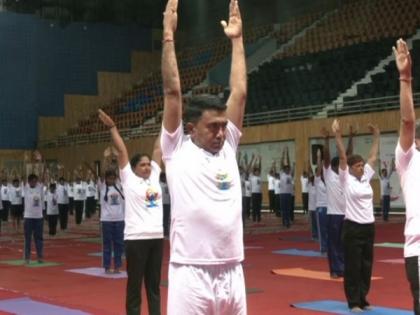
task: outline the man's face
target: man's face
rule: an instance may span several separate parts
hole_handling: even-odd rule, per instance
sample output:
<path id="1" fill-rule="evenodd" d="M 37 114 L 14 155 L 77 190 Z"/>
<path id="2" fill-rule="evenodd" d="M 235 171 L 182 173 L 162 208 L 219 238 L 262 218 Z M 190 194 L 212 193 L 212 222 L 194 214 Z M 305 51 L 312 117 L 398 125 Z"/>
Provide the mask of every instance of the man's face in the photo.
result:
<path id="1" fill-rule="evenodd" d="M 355 176 L 355 177 L 359 179 L 363 176 L 364 172 L 364 161 L 360 161 L 352 165 L 349 169 L 351 174 Z"/>
<path id="2" fill-rule="evenodd" d="M 151 173 L 151 163 L 150 159 L 146 156 L 143 156 L 137 164 L 134 169 L 134 173 L 138 176 L 145 179 L 149 178 Z"/>
<path id="3" fill-rule="evenodd" d="M 209 110 L 205 110 L 202 114 L 201 118 L 194 124 L 190 124 L 190 134 L 193 141 L 196 145 L 213 154 L 218 153 L 222 148 L 224 144 L 226 133 L 226 127 L 228 122 L 225 111 Z"/>

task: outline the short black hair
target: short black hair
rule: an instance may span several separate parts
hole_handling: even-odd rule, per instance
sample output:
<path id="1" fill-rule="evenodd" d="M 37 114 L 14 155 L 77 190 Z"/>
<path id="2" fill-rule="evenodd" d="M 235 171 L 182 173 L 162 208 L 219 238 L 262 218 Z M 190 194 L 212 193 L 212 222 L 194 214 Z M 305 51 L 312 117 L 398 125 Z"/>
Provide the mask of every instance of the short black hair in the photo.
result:
<path id="1" fill-rule="evenodd" d="M 56 184 L 55 183 L 51 183 L 49 186 L 50 189 L 56 189 Z"/>
<path id="2" fill-rule="evenodd" d="M 32 173 L 32 175 L 31 173 L 28 177 L 28 182 L 31 182 L 33 180 L 38 180 L 38 176 L 37 175 Z"/>
<path id="3" fill-rule="evenodd" d="M 225 111 L 227 108 L 226 103 L 219 97 L 214 95 L 208 94 L 199 94 L 201 95 L 196 95 L 191 98 L 187 103 L 186 107 L 184 111 L 184 121 L 187 123 L 196 123 L 201 117 L 204 111 L 208 110 Z"/>
<path id="4" fill-rule="evenodd" d="M 138 153 L 131 158 L 130 163 L 131 168 L 134 169 L 137 165 L 141 159 L 141 158 L 146 157 L 151 161 L 151 158 L 148 154 Z"/>
<path id="5" fill-rule="evenodd" d="M 360 162 L 364 162 L 364 161 L 363 157 L 357 154 L 353 154 L 355 155 L 350 155 L 347 159 L 347 163 L 349 167 L 353 166 L 355 164 Z"/>
<path id="6" fill-rule="evenodd" d="M 105 178 L 108 178 L 112 176 L 116 177 L 116 173 L 115 170 L 109 169 L 105 171 Z"/>

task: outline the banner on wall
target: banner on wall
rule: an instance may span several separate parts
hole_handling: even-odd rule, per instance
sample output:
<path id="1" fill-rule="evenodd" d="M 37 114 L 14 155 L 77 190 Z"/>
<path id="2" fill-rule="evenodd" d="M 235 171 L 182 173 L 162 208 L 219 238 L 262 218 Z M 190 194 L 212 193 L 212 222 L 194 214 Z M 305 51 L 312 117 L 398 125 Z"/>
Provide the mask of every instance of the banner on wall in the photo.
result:
<path id="1" fill-rule="evenodd" d="M 292 166 L 295 161 L 295 146 L 294 141 L 281 141 L 277 142 L 272 142 L 253 144 L 248 144 L 240 145 L 238 149 L 238 157 L 240 157 L 240 161 L 238 161 L 240 165 L 244 165 L 245 161 L 251 161 L 252 155 L 256 157 L 261 156 L 261 177 L 263 181 L 267 181 L 267 176 L 271 168 L 274 160 L 276 163 L 276 170 L 278 171 L 281 164 L 281 159 L 283 150 L 287 147 L 289 154 L 290 162 Z"/>
<path id="2" fill-rule="evenodd" d="M 380 168 L 384 168 L 385 164 L 390 171 L 391 164 L 395 156 L 395 150 L 398 139 L 397 133 L 387 133 L 385 134 L 381 134 L 380 141 L 380 152 L 379 156 L 381 165 Z M 397 208 L 404 208 L 405 206 L 398 176 L 395 171 L 390 177 L 391 193 L 391 206 Z M 367 159 L 372 143 L 372 135 L 360 135 L 353 138 L 354 153 L 359 154 L 364 158 Z M 310 151 L 312 155 L 310 158 L 315 168 L 316 152 L 315 148 L 322 148 L 324 141 L 322 138 L 310 139 Z M 334 137 L 330 139 L 330 151 L 331 157 L 337 156 L 337 151 Z M 379 163 L 377 165 L 374 178 L 379 179 Z M 344 144 L 347 146 L 348 137 L 344 137 Z"/>

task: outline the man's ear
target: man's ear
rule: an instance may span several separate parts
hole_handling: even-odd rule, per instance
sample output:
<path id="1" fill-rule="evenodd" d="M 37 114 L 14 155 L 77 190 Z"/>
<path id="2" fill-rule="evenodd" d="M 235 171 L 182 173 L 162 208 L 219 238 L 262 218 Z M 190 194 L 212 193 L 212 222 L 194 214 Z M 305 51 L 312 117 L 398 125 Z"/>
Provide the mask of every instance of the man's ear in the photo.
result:
<path id="1" fill-rule="evenodd" d="M 192 135 L 194 131 L 195 127 L 195 125 L 193 123 L 189 122 L 188 122 L 185 127 L 186 127 L 187 134 Z"/>

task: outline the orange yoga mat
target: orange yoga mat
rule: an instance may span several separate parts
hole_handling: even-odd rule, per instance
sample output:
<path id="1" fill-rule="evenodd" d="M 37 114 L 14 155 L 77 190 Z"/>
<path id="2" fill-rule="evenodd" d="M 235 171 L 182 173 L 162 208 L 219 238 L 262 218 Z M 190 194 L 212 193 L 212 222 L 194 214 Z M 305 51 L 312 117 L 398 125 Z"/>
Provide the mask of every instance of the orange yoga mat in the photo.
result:
<path id="1" fill-rule="evenodd" d="M 344 278 L 332 279 L 330 276 L 329 272 L 308 270 L 301 268 L 290 268 L 286 269 L 273 269 L 272 272 L 273 273 L 277 275 L 281 275 L 288 276 L 306 278 L 320 280 L 325 280 L 338 282 L 342 282 Z M 372 280 L 377 280 L 382 279 L 382 277 L 372 277 Z"/>

